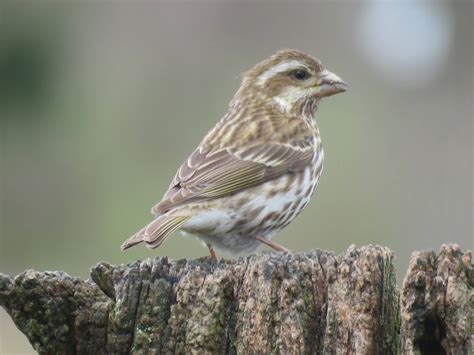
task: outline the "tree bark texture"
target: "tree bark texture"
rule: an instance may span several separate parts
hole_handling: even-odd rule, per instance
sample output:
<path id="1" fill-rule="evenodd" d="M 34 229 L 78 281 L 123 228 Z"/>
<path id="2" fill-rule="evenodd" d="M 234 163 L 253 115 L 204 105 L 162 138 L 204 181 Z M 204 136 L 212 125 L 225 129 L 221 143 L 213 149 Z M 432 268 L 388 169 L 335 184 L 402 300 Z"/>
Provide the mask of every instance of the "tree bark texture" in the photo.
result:
<path id="1" fill-rule="evenodd" d="M 234 260 L 215 262 L 209 258 L 173 261 L 163 256 L 118 266 L 101 262 L 91 269 L 91 280 L 84 281 L 61 272 L 40 272 L 28 270 L 13 278 L 0 273 L 0 303 L 39 353 L 90 354 L 166 353 L 251 354 L 260 353 L 291 354 L 295 353 L 320 354 L 469 354 L 473 329 L 474 275 L 470 252 L 462 252 L 457 245 L 443 245 L 440 252 L 414 252 L 400 294 L 396 288 L 393 253 L 387 248 L 378 246 L 352 247 L 340 255 L 318 250 L 305 253 L 286 254 L 264 253 Z"/>
<path id="2" fill-rule="evenodd" d="M 438 254 L 432 251 L 416 252 L 412 254 L 407 273 L 404 280 L 400 298 L 402 352 L 406 354 L 416 354 L 420 352 L 424 354 L 474 354 L 474 272 L 472 263 L 472 256 L 470 251 L 464 252 L 456 245 L 443 245 Z"/>

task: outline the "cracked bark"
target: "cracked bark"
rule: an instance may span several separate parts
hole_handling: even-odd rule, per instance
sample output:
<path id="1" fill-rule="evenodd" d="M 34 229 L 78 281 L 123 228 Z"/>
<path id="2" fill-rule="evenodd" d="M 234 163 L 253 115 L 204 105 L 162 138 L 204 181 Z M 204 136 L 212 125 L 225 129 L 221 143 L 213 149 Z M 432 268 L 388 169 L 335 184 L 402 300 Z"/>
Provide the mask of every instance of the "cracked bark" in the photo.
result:
<path id="1" fill-rule="evenodd" d="M 458 245 L 443 245 L 438 253 L 431 251 L 413 252 L 401 292 L 401 324 L 402 346 L 403 353 L 412 354 L 422 353 L 427 354 L 474 354 L 474 272 L 472 262 L 472 256 L 470 251 L 462 252 Z"/>
<path id="2" fill-rule="evenodd" d="M 473 271 L 470 253 L 461 251 L 457 245 L 445 245 L 438 254 L 431 252 L 414 253 L 401 293 L 400 304 L 396 287 L 393 254 L 389 249 L 377 246 L 351 247 L 339 256 L 319 250 L 288 255 L 264 253 L 233 261 L 213 262 L 210 258 L 174 261 L 161 257 L 115 266 L 102 262 L 91 269 L 91 280 L 84 281 L 61 272 L 40 272 L 29 270 L 13 278 L 0 274 L 0 303 L 39 353 L 121 354 L 132 353 L 182 353 L 243 354 L 252 353 L 375 354 L 426 353 L 433 349 L 454 354 L 468 353 L 473 301 Z"/>

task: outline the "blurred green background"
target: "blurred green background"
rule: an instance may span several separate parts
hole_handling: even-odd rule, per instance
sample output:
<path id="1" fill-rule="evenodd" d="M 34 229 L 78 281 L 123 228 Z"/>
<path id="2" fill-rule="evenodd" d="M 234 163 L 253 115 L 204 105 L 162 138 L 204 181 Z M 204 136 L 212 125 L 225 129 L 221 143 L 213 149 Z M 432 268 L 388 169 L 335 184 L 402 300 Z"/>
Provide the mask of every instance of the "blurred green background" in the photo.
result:
<path id="1" fill-rule="evenodd" d="M 464 249 L 473 247 L 473 1 L 453 1 L 377 1 L 249 2 L 219 1 L 122 3 L 1 1 L 0 6 L 0 91 L 1 225 L 0 272 L 16 274 L 28 268 L 63 271 L 86 278 L 90 266 L 103 259 L 116 264 L 163 254 L 175 258 L 193 258 L 207 255 L 207 250 L 195 241 L 177 234 L 155 252 L 139 246 L 123 254 L 118 248 L 123 240 L 150 220 L 149 208 L 160 199 L 175 171 L 215 122 L 226 112 L 228 102 L 239 85 L 238 74 L 282 47 L 297 48 L 319 57 L 327 67 L 350 83 L 350 91 L 323 101 L 318 117 L 325 153 L 325 170 L 313 200 L 300 217 L 275 239 L 294 251 L 318 248 L 341 252 L 351 245 L 382 244 L 396 252 L 399 283 L 403 277 L 412 250 L 438 248 L 444 242 L 458 242 Z M 1 309 L 0 353 L 32 353 L 32 348 Z"/>

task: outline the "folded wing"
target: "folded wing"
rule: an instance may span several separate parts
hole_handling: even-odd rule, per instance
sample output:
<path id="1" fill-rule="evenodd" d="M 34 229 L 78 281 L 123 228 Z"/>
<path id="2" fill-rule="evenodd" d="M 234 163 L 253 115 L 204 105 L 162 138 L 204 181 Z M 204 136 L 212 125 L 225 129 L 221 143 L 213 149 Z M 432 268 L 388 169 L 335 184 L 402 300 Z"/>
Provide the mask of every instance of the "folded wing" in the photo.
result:
<path id="1" fill-rule="evenodd" d="M 201 147 L 197 149 L 191 155 L 180 167 L 169 189 L 165 194 L 161 202 L 153 207 L 152 212 L 157 215 L 168 211 L 174 208 L 190 202 L 217 198 L 236 193 L 243 189 L 263 183 L 287 173 L 303 170 L 312 160 L 315 153 L 313 148 L 314 137 L 308 136 L 304 139 L 296 141 L 292 144 L 286 143 L 270 143 L 258 144 L 243 148 L 227 148 L 211 150 Z"/>

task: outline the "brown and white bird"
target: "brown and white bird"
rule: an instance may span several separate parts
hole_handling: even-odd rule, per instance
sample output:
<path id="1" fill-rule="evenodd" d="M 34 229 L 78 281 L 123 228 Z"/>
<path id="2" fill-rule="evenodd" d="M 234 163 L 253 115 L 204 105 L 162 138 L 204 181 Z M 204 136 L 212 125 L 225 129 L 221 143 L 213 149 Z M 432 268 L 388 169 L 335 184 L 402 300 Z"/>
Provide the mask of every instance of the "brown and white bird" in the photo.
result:
<path id="1" fill-rule="evenodd" d="M 344 81 L 326 69 L 318 59 L 297 50 L 281 50 L 244 73 L 241 86 L 231 101 L 227 113 L 205 137 L 196 149 L 180 167 L 161 201 L 151 209 L 155 219 L 123 243 L 123 250 L 142 242 L 149 248 L 157 248 L 173 232 L 179 230 L 196 237 L 208 245 L 212 258 L 217 258 L 213 247 L 233 254 L 254 251 L 262 242 L 279 251 L 287 252 L 285 248 L 270 239 L 292 221 L 308 203 L 316 187 L 323 168 L 323 152 L 319 131 L 315 121 L 315 115 L 321 98 L 346 91 L 348 87 Z"/>

